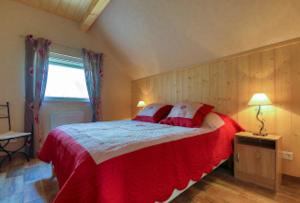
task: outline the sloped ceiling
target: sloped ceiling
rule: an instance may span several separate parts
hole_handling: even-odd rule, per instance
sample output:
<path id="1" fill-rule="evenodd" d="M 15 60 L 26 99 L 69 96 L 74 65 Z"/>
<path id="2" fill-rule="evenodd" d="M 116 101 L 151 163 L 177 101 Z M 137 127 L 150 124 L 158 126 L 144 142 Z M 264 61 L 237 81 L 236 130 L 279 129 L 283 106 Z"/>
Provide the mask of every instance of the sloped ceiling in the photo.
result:
<path id="1" fill-rule="evenodd" d="M 96 28 L 105 38 L 109 43 L 115 54 L 122 62 L 130 75 L 135 79 L 182 67 L 201 63 L 205 61 L 263 46 L 289 39 L 295 38 L 300 36 L 300 0 L 112 0 L 109 5 L 96 22 Z"/>
<path id="2" fill-rule="evenodd" d="M 89 7 L 93 0 L 43 0 L 13 0 L 22 3 L 26 5 L 46 11 L 66 18 L 71 20 L 80 22 L 88 10 Z"/>
<path id="3" fill-rule="evenodd" d="M 49 12 L 54 14 L 74 21 L 80 23 L 80 29 L 83 31 L 88 31 L 98 17 L 108 4 L 111 0 L 13 0 L 22 3 L 29 6 Z"/>

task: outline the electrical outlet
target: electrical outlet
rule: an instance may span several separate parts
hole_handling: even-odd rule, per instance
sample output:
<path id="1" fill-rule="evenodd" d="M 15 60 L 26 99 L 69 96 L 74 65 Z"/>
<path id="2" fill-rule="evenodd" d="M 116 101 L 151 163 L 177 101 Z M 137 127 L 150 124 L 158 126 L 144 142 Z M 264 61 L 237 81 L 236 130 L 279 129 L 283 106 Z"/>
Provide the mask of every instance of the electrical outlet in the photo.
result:
<path id="1" fill-rule="evenodd" d="M 282 151 L 282 158 L 288 160 L 293 160 L 293 152 L 286 151 Z"/>

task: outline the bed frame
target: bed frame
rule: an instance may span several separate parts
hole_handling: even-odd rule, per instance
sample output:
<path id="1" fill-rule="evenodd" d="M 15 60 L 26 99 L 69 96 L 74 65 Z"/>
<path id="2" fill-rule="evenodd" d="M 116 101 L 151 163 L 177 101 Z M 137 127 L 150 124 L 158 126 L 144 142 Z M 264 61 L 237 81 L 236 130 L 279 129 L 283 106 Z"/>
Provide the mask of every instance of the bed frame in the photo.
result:
<path id="1" fill-rule="evenodd" d="M 185 188 L 181 190 L 179 190 L 175 189 L 172 194 L 169 198 L 169 199 L 163 202 L 164 203 L 168 203 L 175 199 L 177 197 L 185 191 L 191 187 L 198 182 L 191 180 L 190 180 L 186 188 Z M 229 161 L 230 159 L 231 158 L 223 160 L 218 164 L 218 165 L 213 168 L 213 170 L 214 170 L 220 166 L 221 165 L 228 160 Z M 204 173 L 200 179 L 200 181 L 207 175 L 209 174 L 205 173 Z M 158 203 L 157 201 L 156 203 Z"/>

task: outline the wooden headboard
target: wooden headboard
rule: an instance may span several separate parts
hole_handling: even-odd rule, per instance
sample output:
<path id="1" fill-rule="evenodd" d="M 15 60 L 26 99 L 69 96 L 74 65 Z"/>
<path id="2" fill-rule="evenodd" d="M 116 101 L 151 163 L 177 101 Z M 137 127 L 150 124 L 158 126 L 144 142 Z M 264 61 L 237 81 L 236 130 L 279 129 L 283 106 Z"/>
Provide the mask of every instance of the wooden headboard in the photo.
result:
<path id="1" fill-rule="evenodd" d="M 217 111 L 230 115 L 235 119 L 244 127 L 249 130 L 257 130 L 258 124 L 255 119 L 255 107 L 248 107 L 248 102 L 253 93 L 258 92 L 265 92 L 275 105 L 263 108 L 267 128 L 269 133 L 278 133 L 284 136 L 283 142 L 284 150 L 292 151 L 295 155 L 295 160 L 284 162 L 284 172 L 291 175 L 300 176 L 300 83 L 300 39 L 295 39 L 227 57 L 216 60 L 191 67 L 184 68 L 137 80 L 132 82 L 132 114 L 135 115 L 137 111 L 136 105 L 139 100 L 145 100 L 146 103 L 159 102 L 173 103 L 184 100 L 197 101 L 215 105 Z"/>

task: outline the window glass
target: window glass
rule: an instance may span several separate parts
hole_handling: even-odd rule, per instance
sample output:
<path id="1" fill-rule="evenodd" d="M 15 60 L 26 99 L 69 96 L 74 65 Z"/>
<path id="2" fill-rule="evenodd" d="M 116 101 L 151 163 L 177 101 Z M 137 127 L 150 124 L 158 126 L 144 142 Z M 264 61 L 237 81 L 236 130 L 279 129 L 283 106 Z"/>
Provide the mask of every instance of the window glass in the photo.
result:
<path id="1" fill-rule="evenodd" d="M 82 60 L 79 58 L 72 57 L 56 54 L 50 54 L 49 60 L 48 77 L 45 95 L 46 101 L 47 99 L 68 100 L 88 100 L 88 95 L 85 78 Z"/>

